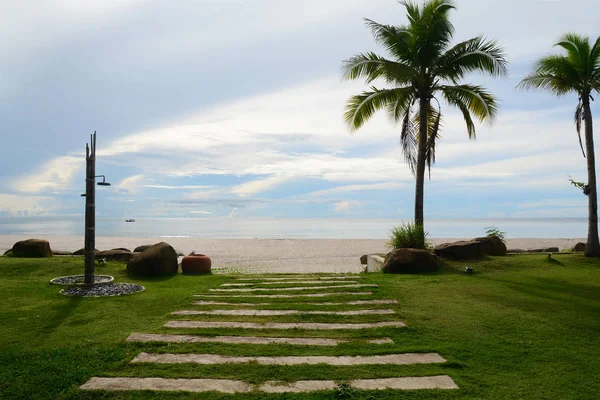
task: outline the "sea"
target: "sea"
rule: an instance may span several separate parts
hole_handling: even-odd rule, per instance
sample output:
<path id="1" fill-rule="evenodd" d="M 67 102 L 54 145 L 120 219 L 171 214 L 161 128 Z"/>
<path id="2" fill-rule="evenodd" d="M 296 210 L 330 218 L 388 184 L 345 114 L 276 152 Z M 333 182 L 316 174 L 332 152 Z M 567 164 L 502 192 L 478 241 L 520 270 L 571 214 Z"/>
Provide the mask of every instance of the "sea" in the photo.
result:
<path id="1" fill-rule="evenodd" d="M 96 217 L 96 235 L 119 237 L 155 237 L 240 238 L 351 239 L 388 239 L 392 227 L 401 225 L 410 220 L 388 219 L 297 218 L 293 219 L 271 218 L 139 218 L 132 222 L 126 222 L 124 218 L 100 218 Z M 474 219 L 431 218 L 425 220 L 425 227 L 429 238 L 469 238 L 485 235 L 487 227 L 494 227 L 506 233 L 506 238 L 583 238 L 587 236 L 587 219 L 582 218 Z M 54 217 L 37 217 L 0 217 L 0 235 L 51 236 L 84 236 L 84 216 Z"/>

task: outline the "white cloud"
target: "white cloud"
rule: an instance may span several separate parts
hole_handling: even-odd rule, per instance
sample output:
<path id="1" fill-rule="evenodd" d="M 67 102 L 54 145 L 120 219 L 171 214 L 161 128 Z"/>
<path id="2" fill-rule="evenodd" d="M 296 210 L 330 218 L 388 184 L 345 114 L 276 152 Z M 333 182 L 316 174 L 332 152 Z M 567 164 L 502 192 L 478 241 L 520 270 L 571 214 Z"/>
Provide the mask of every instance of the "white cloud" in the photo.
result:
<path id="1" fill-rule="evenodd" d="M 329 189 L 311 192 L 307 196 L 325 196 L 333 194 L 350 192 L 365 191 L 387 190 L 400 188 L 406 185 L 396 182 L 385 182 L 381 183 L 370 184 L 356 185 L 349 185 L 336 187 Z"/>
<path id="2" fill-rule="evenodd" d="M 267 178 L 263 179 L 259 179 L 242 184 L 233 187 L 231 191 L 236 194 L 243 197 L 253 195 L 257 193 L 266 191 L 284 182 L 290 178 L 279 176 L 274 176 Z"/>
<path id="3" fill-rule="evenodd" d="M 136 193 L 141 186 L 141 184 L 144 179 L 144 174 L 139 174 L 137 175 L 131 176 L 124 179 L 118 184 L 117 183 L 116 188 L 130 193 Z"/>
<path id="4" fill-rule="evenodd" d="M 212 215 L 213 213 L 208 211 L 194 210 L 189 212 L 192 214 L 208 215 Z"/>
<path id="5" fill-rule="evenodd" d="M 338 213 L 345 213 L 350 212 L 353 207 L 356 207 L 361 205 L 361 203 L 357 201 L 349 200 L 346 200 L 334 203 L 334 211 Z"/>
<path id="6" fill-rule="evenodd" d="M 69 188 L 73 177 L 77 170 L 85 165 L 85 159 L 71 156 L 61 156 L 48 161 L 39 168 L 39 172 L 20 178 L 13 180 L 12 185 L 13 189 L 20 192 L 39 192 L 49 190 L 59 190 Z M 82 182 L 81 187 L 85 188 L 85 182 Z"/>
<path id="7" fill-rule="evenodd" d="M 35 196 L 4 194 L 0 194 L 0 212 L 6 212 L 13 216 L 23 216 L 44 215 L 56 208 L 56 205 L 53 200 L 47 197 L 39 196 Z"/>

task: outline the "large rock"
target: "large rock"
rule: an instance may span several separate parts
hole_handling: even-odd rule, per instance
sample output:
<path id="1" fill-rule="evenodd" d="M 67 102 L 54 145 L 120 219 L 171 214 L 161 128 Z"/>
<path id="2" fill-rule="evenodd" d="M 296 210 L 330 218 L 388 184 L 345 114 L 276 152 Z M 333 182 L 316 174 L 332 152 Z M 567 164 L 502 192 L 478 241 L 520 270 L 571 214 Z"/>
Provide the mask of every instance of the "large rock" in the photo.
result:
<path id="1" fill-rule="evenodd" d="M 19 257 L 48 257 L 52 256 L 52 251 L 49 242 L 45 240 L 35 239 L 27 239 L 29 240 L 20 241 L 14 244 L 12 250 L 12 256 Z"/>
<path id="2" fill-rule="evenodd" d="M 81 256 L 85 255 L 85 248 L 82 248 L 78 250 L 74 252 L 73 251 L 73 255 L 77 256 Z M 95 253 L 98 254 L 99 250 L 97 249 L 95 249 Z"/>
<path id="3" fill-rule="evenodd" d="M 526 253 L 527 251 L 523 249 L 509 249 L 508 248 L 507 253 L 520 254 Z"/>
<path id="4" fill-rule="evenodd" d="M 480 241 L 460 241 L 451 243 L 447 243 L 441 244 L 435 247 L 434 253 L 441 257 L 462 260 L 474 259 L 478 258 L 482 256 L 480 249 Z"/>
<path id="5" fill-rule="evenodd" d="M 559 248 L 557 247 L 551 247 L 547 248 L 531 249 L 526 252 L 530 253 L 554 253 L 559 252 Z"/>
<path id="6" fill-rule="evenodd" d="M 152 277 L 168 275 L 175 275 L 178 271 L 177 254 L 173 247 L 166 243 L 162 242 L 148 248 L 144 251 L 134 256 L 129 262 L 127 266 L 127 271 L 134 276 L 141 276 Z"/>
<path id="7" fill-rule="evenodd" d="M 387 273 L 418 273 L 431 272 L 437 268 L 437 264 L 433 255 L 427 250 L 406 248 L 402 248 L 392 251 L 386 255 L 382 270 Z"/>
<path id="8" fill-rule="evenodd" d="M 53 255 L 58 256 L 72 256 L 73 254 L 72 252 L 56 250 L 53 250 Z"/>
<path id="9" fill-rule="evenodd" d="M 507 252 L 506 244 L 498 237 L 493 235 L 492 236 L 480 237 L 473 240 L 480 242 L 479 248 L 481 253 L 491 256 L 505 256 Z"/>
<path id="10" fill-rule="evenodd" d="M 134 257 L 134 253 L 126 249 L 113 249 L 111 250 L 107 250 L 96 253 L 96 258 L 104 258 L 108 261 L 119 261 L 128 262 Z"/>
<path id="11" fill-rule="evenodd" d="M 583 252 L 585 251 L 586 243 L 580 242 L 578 242 L 572 249 L 573 252 Z"/>
<path id="12" fill-rule="evenodd" d="M 153 246 L 154 245 L 140 245 L 142 246 L 137 246 L 134 250 L 134 252 L 143 252 L 149 248 Z"/>

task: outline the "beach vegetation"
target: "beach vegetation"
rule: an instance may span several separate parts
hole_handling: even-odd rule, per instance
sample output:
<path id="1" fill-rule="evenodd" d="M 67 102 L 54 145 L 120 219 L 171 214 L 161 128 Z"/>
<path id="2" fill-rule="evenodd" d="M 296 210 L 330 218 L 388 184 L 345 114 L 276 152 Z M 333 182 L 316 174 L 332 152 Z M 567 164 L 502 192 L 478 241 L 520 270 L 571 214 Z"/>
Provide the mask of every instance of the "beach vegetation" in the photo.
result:
<path id="1" fill-rule="evenodd" d="M 394 250 L 403 248 L 426 249 L 431 247 L 427 240 L 428 233 L 425 230 L 423 225 L 414 224 L 409 222 L 410 223 L 403 223 L 402 226 L 397 226 L 393 227 L 390 234 L 390 238 L 387 245 Z"/>
<path id="2" fill-rule="evenodd" d="M 381 24 L 369 19 L 365 19 L 366 26 L 370 28 L 377 43 L 387 50 L 388 59 L 373 52 L 360 53 L 343 62 L 343 78 L 350 80 L 364 79 L 371 88 L 348 99 L 343 118 L 351 131 L 359 130 L 378 110 L 385 110 L 392 121 L 400 126 L 400 143 L 405 160 L 416 179 L 414 221 L 416 225 L 424 225 L 423 203 L 424 199 L 424 183 L 426 167 L 431 177 L 431 168 L 434 163 L 442 125 L 442 101 L 460 111 L 466 124 L 468 137 L 475 140 L 476 132 L 474 118 L 484 122 L 492 122 L 498 111 L 497 99 L 484 87 L 463 82 L 463 77 L 472 72 L 481 73 L 497 77 L 507 75 L 507 63 L 503 49 L 494 41 L 478 36 L 451 46 L 454 28 L 449 19 L 449 11 L 456 9 L 453 0 L 428 0 L 421 6 L 409 1 L 401 1 L 409 23 L 399 26 Z"/>
<path id="3" fill-rule="evenodd" d="M 352 331 L 312 330 L 309 336 L 350 340 L 338 346 L 244 345 L 209 343 L 137 343 L 124 340 L 133 332 L 219 336 L 226 335 L 303 336 L 307 333 L 294 329 L 286 331 L 270 330 L 251 332 L 241 328 L 196 330 L 163 328 L 166 321 L 179 318 L 216 321 L 265 322 L 306 322 L 306 316 L 251 317 L 235 316 L 207 316 L 181 317 L 170 315 L 172 311 L 194 308 L 193 297 L 234 279 L 235 275 L 184 276 L 180 274 L 171 278 L 133 278 L 126 275 L 124 263 L 109 261 L 98 269 L 115 277 L 115 281 L 142 284 L 147 290 L 136 295 L 99 298 L 67 298 L 57 293 L 61 288 L 47 283 L 53 277 L 80 273 L 84 263 L 81 257 L 54 257 L 46 259 L 20 259 L 0 257 L 0 290 L 9 301 L 0 302 L 0 317 L 5 323 L 0 333 L 0 397 L 8 399 L 187 399 L 220 400 L 232 398 L 230 394 L 217 393 L 80 391 L 78 387 L 93 376 L 233 379 L 256 383 L 273 380 L 284 381 L 332 379 L 341 383 L 351 379 L 389 378 L 403 376 L 449 375 L 461 389 L 412 391 L 406 395 L 416 399 L 590 399 L 600 392 L 600 381 L 595 378 L 600 367 L 596 349 L 600 348 L 600 278 L 595 260 L 579 254 L 554 254 L 549 262 L 546 253 L 456 261 L 444 260 L 441 269 L 433 273 L 408 275 L 360 274 L 361 283 L 377 283 L 373 296 L 334 296 L 322 300 L 341 302 L 362 299 L 396 299 L 399 304 L 391 306 L 397 313 L 384 318 L 406 322 L 407 328 L 382 328 Z M 370 355 L 418 352 L 437 352 L 449 362 L 439 364 L 356 366 L 230 364 L 208 365 L 129 363 L 139 352 L 218 354 L 236 356 Z M 281 394 L 239 393 L 234 398 L 244 400 L 293 398 L 299 400 L 322 400 L 335 398 L 336 392 Z M 340 385 L 337 396 L 391 400 L 406 394 L 391 390 L 376 392 L 355 391 Z M 272 299 L 264 309 L 324 309 L 302 299 Z M 309 316 L 315 322 L 372 322 L 381 320 L 381 316 L 371 315 L 346 316 Z M 366 339 L 391 337 L 395 343 L 383 345 L 369 344 Z M 257 300 L 250 298 L 230 298 L 228 302 L 248 303 Z M 201 306 L 207 310 L 238 307 L 218 305 Z M 326 310 L 349 310 L 347 305 L 331 305 Z M 351 309 L 378 308 L 371 305 L 353 305 Z M 478 273 L 465 274 L 465 265 Z"/>
<path id="4" fill-rule="evenodd" d="M 506 237 L 506 232 L 502 231 L 498 228 L 495 226 L 489 226 L 484 228 L 486 233 L 486 236 L 491 237 L 495 236 L 504 242 Z"/>
<path id="5" fill-rule="evenodd" d="M 587 185 L 580 182 L 574 182 L 571 178 L 571 183 L 583 190 L 588 197 L 588 232 L 585 252 L 586 256 L 600 257 L 600 242 L 598 232 L 598 207 L 593 128 L 591 101 L 594 101 L 593 92 L 600 93 L 600 37 L 594 42 L 590 42 L 590 38 L 573 33 L 565 33 L 554 46 L 563 49 L 563 53 L 546 56 L 537 61 L 534 71 L 520 82 L 519 87 L 525 89 L 542 89 L 560 97 L 570 94 L 577 94 L 578 100 L 574 115 L 574 121 L 579 143 L 583 156 L 586 160 L 588 180 Z M 581 135 L 582 126 L 584 131 L 585 147 Z"/>

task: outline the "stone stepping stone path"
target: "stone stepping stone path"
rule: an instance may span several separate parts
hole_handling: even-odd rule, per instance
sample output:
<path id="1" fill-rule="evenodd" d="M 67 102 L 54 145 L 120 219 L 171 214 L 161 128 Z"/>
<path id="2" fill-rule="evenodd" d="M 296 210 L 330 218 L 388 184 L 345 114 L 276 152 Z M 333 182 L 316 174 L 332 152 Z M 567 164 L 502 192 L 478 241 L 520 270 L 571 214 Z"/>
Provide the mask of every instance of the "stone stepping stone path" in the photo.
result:
<path id="1" fill-rule="evenodd" d="M 360 301 L 340 302 L 303 303 L 302 304 L 317 306 L 326 306 L 349 305 L 376 305 L 393 304 L 397 304 L 397 300 L 393 299 L 387 300 L 364 300 Z M 204 301 L 200 300 L 193 303 L 196 305 L 217 305 L 240 306 L 267 306 L 273 303 L 237 303 L 231 302 L 209 301 Z M 298 304 L 300 303 L 287 303 L 289 305 Z"/>
<path id="2" fill-rule="evenodd" d="M 211 310 L 207 311 L 199 310 L 184 310 L 172 312 L 171 315 L 225 315 L 248 316 L 270 316 L 293 315 L 338 315 L 342 316 L 355 315 L 378 315 L 395 314 L 395 311 L 390 309 L 367 309 L 365 310 L 337 311 L 314 311 L 292 310 Z"/>
<path id="3" fill-rule="evenodd" d="M 325 330 L 340 330 L 347 329 L 351 330 L 390 327 L 400 328 L 407 326 L 402 322 L 396 321 L 369 323 L 260 323 L 238 322 L 216 322 L 179 320 L 177 321 L 169 321 L 163 326 L 169 328 L 230 328 L 253 329 L 302 329 Z"/>
<path id="4" fill-rule="evenodd" d="M 328 286 L 319 286 L 297 287 L 275 288 L 248 288 L 220 289 L 209 289 L 209 291 L 218 292 L 245 292 L 268 291 L 295 291 L 316 290 L 336 288 L 349 288 L 372 287 L 377 287 L 377 284 L 340 284 L 342 285 Z"/>
<path id="5" fill-rule="evenodd" d="M 358 284 L 358 281 L 350 281 L 344 280 L 346 281 L 324 280 L 313 280 L 301 281 L 297 281 L 289 282 L 275 281 L 263 282 L 241 283 L 228 283 L 222 284 L 219 286 L 228 287 L 238 287 L 258 285 L 283 285 L 288 283 L 299 284 L 322 284 L 320 283 L 329 284 Z"/>
<path id="6" fill-rule="evenodd" d="M 270 357 L 234 357 L 211 354 L 154 354 L 142 352 L 131 361 L 133 363 L 164 363 L 168 364 L 185 363 L 206 364 L 211 365 L 232 363 L 236 364 L 247 363 L 256 363 L 264 365 L 307 365 L 324 364 L 340 366 L 361 365 L 379 365 L 383 364 L 396 365 L 426 364 L 435 363 L 443 363 L 447 361 L 436 353 L 410 354 L 397 354 L 373 356 L 341 356 L 337 357 L 319 356 L 292 356 Z"/>
<path id="7" fill-rule="evenodd" d="M 298 338 L 274 337 L 231 336 L 217 336 L 211 337 L 207 336 L 185 335 L 157 334 L 146 334 L 134 333 L 127 338 L 127 341 L 136 342 L 155 342 L 178 343 L 203 343 L 210 342 L 234 344 L 264 344 L 262 345 L 275 344 L 304 345 L 315 346 L 336 346 L 342 343 L 349 343 L 350 340 L 341 339 L 315 338 L 302 337 Z M 381 339 L 371 339 L 365 341 L 372 344 L 394 344 L 392 338 L 383 338 Z"/>
<path id="8" fill-rule="evenodd" d="M 334 292 L 332 293 L 316 293 L 308 294 L 286 295 L 214 295 L 202 294 L 194 295 L 194 297 L 200 297 L 239 298 L 288 298 L 311 297 L 322 297 L 337 296 L 341 296 L 372 295 L 374 292 Z"/>
<path id="9" fill-rule="evenodd" d="M 223 379 L 176 379 L 154 378 L 107 378 L 93 377 L 80 388 L 86 390 L 128 391 L 135 390 L 200 392 L 213 391 L 228 393 L 246 393 L 255 391 L 269 393 L 294 393 L 311 392 L 321 390 L 331 391 L 338 387 L 338 383 L 332 380 L 322 380 L 300 381 L 291 383 L 272 381 L 268 381 L 261 385 L 252 385 L 242 381 Z M 367 390 L 394 389 L 399 390 L 440 389 L 458 389 L 458 387 L 450 377 L 446 375 L 438 376 L 416 377 L 407 377 L 380 379 L 351 380 L 347 383 L 351 388 Z"/>
<path id="10" fill-rule="evenodd" d="M 238 370 L 248 365 L 268 365 L 286 368 L 302 365 L 326 365 L 344 367 L 371 365 L 388 365 L 392 366 L 444 364 L 448 361 L 438 353 L 392 353 L 387 345 L 393 345 L 394 341 L 389 337 L 369 338 L 361 332 L 358 336 L 343 337 L 350 334 L 347 330 L 362 330 L 366 332 L 381 328 L 394 329 L 406 327 L 406 323 L 394 319 L 388 320 L 380 316 L 396 314 L 395 310 L 388 308 L 354 308 L 360 306 L 398 304 L 396 299 L 383 299 L 347 300 L 346 296 L 373 296 L 373 291 L 349 292 L 319 292 L 325 289 L 352 288 L 377 288 L 376 284 L 359 283 L 360 276 L 330 276 L 298 275 L 289 277 L 241 277 L 235 279 L 244 283 L 225 283 L 208 290 L 219 294 L 195 294 L 194 297 L 214 298 L 214 300 L 196 300 L 191 303 L 197 306 L 228 306 L 232 309 L 182 310 L 170 313 L 175 316 L 193 318 L 172 320 L 165 323 L 162 328 L 189 330 L 179 334 L 160 334 L 133 333 L 127 338 L 127 342 L 154 343 L 152 352 L 142 351 L 131 360 L 131 365 L 138 365 L 133 375 L 144 374 L 144 365 L 241 365 L 232 369 L 222 369 L 234 379 L 194 379 L 151 377 L 93 377 L 79 388 L 82 390 L 133 391 L 167 391 L 241 393 L 257 392 L 270 393 L 300 393 L 318 391 L 332 391 L 340 388 L 342 383 L 349 388 L 364 390 L 394 389 L 399 390 L 459 389 L 451 377 L 446 375 L 426 376 L 401 376 L 379 379 L 353 379 L 342 382 L 334 376 L 323 376 L 324 380 L 269 381 L 253 384 L 235 378 Z M 200 349 L 204 343 L 212 343 L 244 346 L 248 345 L 269 346 L 277 345 L 316 346 L 309 355 L 295 354 L 283 347 L 273 356 L 261 355 L 259 348 L 252 348 L 250 356 L 233 356 Z M 383 354 L 350 355 L 340 346 L 341 355 L 318 355 L 317 348 L 331 347 L 349 343 L 384 346 Z M 310 322 L 311 315 L 320 316 L 321 322 L 327 316 L 353 317 L 350 323 Z M 161 343 L 168 347 L 186 345 L 185 352 L 165 353 L 156 350 Z M 274 316 L 289 316 L 288 322 L 251 322 L 254 317 L 260 317 L 259 321 Z M 227 335 L 211 336 L 205 329 L 232 329 Z M 340 331 L 333 337 L 317 337 L 312 331 Z M 250 317 L 245 322 L 227 321 L 227 316 Z M 317 308 L 321 306 L 340 306 L 341 310 L 329 311 Z M 262 309 L 260 306 L 284 305 L 285 309 Z M 297 291 L 310 293 L 288 294 L 273 294 L 278 291 Z M 339 301 L 321 301 L 316 298 L 340 297 Z M 290 299 L 286 302 L 270 303 L 270 299 Z M 307 309 L 295 309 L 293 305 L 312 306 Z M 240 303 L 228 301 L 233 298 L 245 298 Z M 287 331 L 291 332 L 288 338 L 279 334 Z M 376 322 L 364 322 L 367 315 Z M 293 322 L 296 317 L 304 322 Z M 269 292 L 265 294 L 256 294 L 252 292 Z M 261 299 L 254 303 L 251 299 Z"/>

